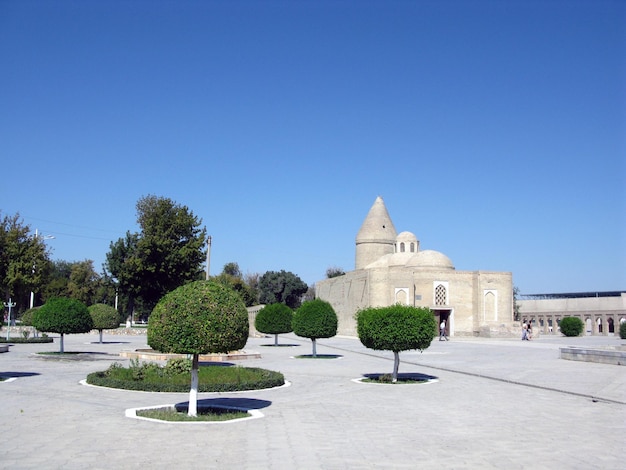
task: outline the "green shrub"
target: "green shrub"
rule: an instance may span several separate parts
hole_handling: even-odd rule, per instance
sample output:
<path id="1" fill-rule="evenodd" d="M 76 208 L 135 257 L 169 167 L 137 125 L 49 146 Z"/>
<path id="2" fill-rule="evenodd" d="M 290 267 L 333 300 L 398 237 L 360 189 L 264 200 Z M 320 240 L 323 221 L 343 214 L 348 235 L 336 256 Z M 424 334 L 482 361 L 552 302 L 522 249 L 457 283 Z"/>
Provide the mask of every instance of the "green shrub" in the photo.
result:
<path id="1" fill-rule="evenodd" d="M 63 342 L 65 334 L 78 333 L 87 333 L 93 328 L 93 321 L 89 313 L 87 306 L 78 300 L 69 298 L 60 297 L 49 300 L 36 311 L 33 317 L 33 326 L 40 331 L 45 332 L 60 333 L 60 353 L 64 352 Z"/>
<path id="2" fill-rule="evenodd" d="M 358 336 L 363 345 L 374 350 L 388 350 L 394 352 L 394 363 L 393 382 L 397 380 L 399 361 L 399 352 L 414 349 L 424 350 L 429 347 L 432 341 L 437 334 L 437 323 L 432 311 L 427 308 L 419 308 L 397 304 L 387 307 L 373 307 L 361 310 L 356 315 Z"/>
<path id="3" fill-rule="evenodd" d="M 619 333 L 621 339 L 626 339 L 626 322 L 620 322 Z"/>
<path id="4" fill-rule="evenodd" d="M 87 376 L 87 383 L 105 387 L 156 392 L 185 392 L 189 391 L 190 372 L 173 373 L 173 370 L 167 371 L 167 365 L 162 367 L 155 363 L 143 363 L 133 362 L 127 369 L 118 363 L 112 364 L 107 370 L 92 373 Z M 226 392 L 252 390 L 256 390 L 281 386 L 286 382 L 282 373 L 259 368 L 235 367 L 220 366 L 204 366 L 199 368 L 199 377 L 198 392 Z"/>
<path id="5" fill-rule="evenodd" d="M 33 326 L 33 320 L 35 312 L 39 309 L 39 307 L 36 307 L 28 309 L 21 315 L 20 320 L 21 325 L 26 326 Z"/>
<path id="6" fill-rule="evenodd" d="M 306 301 L 298 308 L 294 314 L 292 322 L 293 332 L 298 336 L 309 338 L 312 340 L 313 356 L 316 356 L 316 339 L 321 338 L 329 338 L 335 336 L 337 332 L 338 320 L 336 313 L 330 303 L 320 299 L 313 299 L 315 300 Z"/>
<path id="7" fill-rule="evenodd" d="M 580 336 L 584 329 L 584 323 L 580 318 L 576 317 L 564 317 L 559 324 L 560 330 L 562 334 L 568 337 L 573 337 Z"/>
<path id="8" fill-rule="evenodd" d="M 274 303 L 266 306 L 259 311 L 255 319 L 255 328 L 262 333 L 275 335 L 275 345 L 278 345 L 278 334 L 289 333 L 292 331 L 293 310 L 286 305 L 281 303 Z"/>
<path id="9" fill-rule="evenodd" d="M 19 337 L 12 337 L 8 340 L 4 337 L 0 337 L 0 343 L 6 343 L 25 344 L 34 343 L 32 344 L 38 343 L 36 344 L 43 343 L 52 343 L 53 339 L 47 336 L 43 336 L 41 337 L 31 337 L 27 338 Z"/>
<path id="10" fill-rule="evenodd" d="M 192 360 L 185 358 L 173 358 L 168 360 L 164 368 L 165 374 L 169 376 L 180 374 L 187 374 L 191 373 L 192 367 Z"/>

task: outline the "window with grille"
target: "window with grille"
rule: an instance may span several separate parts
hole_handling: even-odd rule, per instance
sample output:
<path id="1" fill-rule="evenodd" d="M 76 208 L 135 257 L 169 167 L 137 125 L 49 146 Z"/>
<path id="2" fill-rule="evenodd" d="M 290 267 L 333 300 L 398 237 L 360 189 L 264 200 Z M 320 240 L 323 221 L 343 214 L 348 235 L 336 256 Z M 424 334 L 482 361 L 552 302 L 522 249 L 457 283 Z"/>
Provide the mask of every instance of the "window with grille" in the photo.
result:
<path id="1" fill-rule="evenodd" d="M 435 305 L 446 305 L 447 303 L 447 291 L 445 286 L 441 284 L 439 284 L 435 289 Z"/>

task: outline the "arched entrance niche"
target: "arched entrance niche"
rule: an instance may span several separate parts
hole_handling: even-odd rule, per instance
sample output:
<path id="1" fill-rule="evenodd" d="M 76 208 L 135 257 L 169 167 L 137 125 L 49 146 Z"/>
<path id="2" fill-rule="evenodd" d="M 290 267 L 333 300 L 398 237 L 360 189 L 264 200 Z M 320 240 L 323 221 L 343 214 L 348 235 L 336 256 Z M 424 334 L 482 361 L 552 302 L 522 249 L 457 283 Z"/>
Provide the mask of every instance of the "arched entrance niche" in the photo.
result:
<path id="1" fill-rule="evenodd" d="M 609 334 L 614 334 L 615 332 L 615 327 L 613 318 L 608 318 L 607 321 L 607 329 Z"/>

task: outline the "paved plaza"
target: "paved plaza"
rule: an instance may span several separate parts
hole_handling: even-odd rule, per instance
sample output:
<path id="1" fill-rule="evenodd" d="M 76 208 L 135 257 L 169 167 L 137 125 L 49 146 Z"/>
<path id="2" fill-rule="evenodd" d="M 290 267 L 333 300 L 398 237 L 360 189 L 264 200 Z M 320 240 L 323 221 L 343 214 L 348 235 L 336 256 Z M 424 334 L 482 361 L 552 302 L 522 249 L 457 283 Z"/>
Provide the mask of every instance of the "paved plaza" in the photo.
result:
<path id="1" fill-rule="evenodd" d="M 291 385 L 277 389 L 236 393 L 200 393 L 202 402 L 245 404 L 258 409 L 264 416 L 253 420 L 215 424 L 158 423 L 125 417 L 128 408 L 185 402 L 188 394 L 164 394 L 116 390 L 80 385 L 89 372 L 106 369 L 113 362 L 128 363 L 117 355 L 120 351 L 147 347 L 145 336 L 104 335 L 105 344 L 98 344 L 97 333 L 65 337 L 65 351 L 94 353 L 79 360 L 46 359 L 34 353 L 41 351 L 58 351 L 58 339 L 52 344 L 14 344 L 8 353 L 0 354 L 0 374 L 16 379 L 0 383 L 0 468 L 13 469 L 408 469 L 421 468 L 476 469 L 623 469 L 626 437 L 626 368 L 622 366 L 560 360 L 559 346 L 617 346 L 626 342 L 616 337 L 569 337 L 543 336 L 535 340 L 454 338 L 447 342 L 434 341 L 426 352 L 410 351 L 401 353 L 400 373 L 428 374 L 437 380 L 427 384 L 377 385 L 354 382 L 365 374 L 392 372 L 393 353 L 365 349 L 356 338 L 340 337 L 318 340 L 317 353 L 339 355 L 337 359 L 300 359 L 294 357 L 311 353 L 311 341 L 291 335 L 279 336 L 280 347 L 272 347 L 274 338 L 250 338 L 245 351 L 261 353 L 261 358 L 236 362 L 241 365 L 265 368 L 282 372 Z"/>

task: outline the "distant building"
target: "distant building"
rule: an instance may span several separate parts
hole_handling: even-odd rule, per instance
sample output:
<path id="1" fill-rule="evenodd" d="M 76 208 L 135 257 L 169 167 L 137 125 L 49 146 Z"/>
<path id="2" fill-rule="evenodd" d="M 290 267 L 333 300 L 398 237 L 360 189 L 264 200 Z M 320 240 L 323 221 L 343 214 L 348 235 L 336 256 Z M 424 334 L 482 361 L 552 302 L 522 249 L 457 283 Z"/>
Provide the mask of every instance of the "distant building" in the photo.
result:
<path id="1" fill-rule="evenodd" d="M 398 234 L 381 197 L 377 197 L 356 236 L 355 270 L 340 276 L 320 281 L 316 284 L 316 297 L 330 302 L 339 316 L 338 334 L 356 336 L 356 321 L 353 315 L 360 309 L 372 306 L 387 306 L 398 303 L 432 309 L 439 323 L 445 319 L 448 335 L 482 336 L 486 337 L 518 335 L 519 323 L 513 323 L 513 297 L 512 274 L 508 272 L 474 271 L 456 271 L 452 261 L 445 255 L 435 250 L 421 250 L 419 241 L 413 233 L 405 231 Z"/>
<path id="2" fill-rule="evenodd" d="M 571 316 L 580 318 L 585 324 L 585 335 L 611 335 L 619 333 L 619 322 L 626 322 L 626 291 L 612 291 L 608 292 L 593 292 L 523 295 L 517 302 L 519 306 L 521 320 L 532 320 L 533 330 L 546 334 L 555 334 L 559 332 L 558 325 L 562 317 Z"/>

